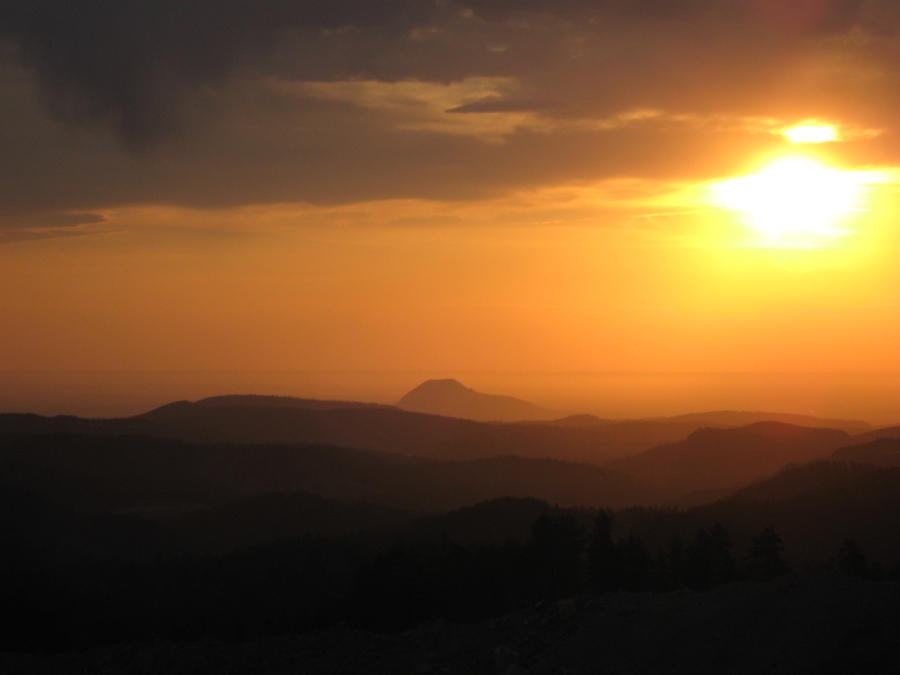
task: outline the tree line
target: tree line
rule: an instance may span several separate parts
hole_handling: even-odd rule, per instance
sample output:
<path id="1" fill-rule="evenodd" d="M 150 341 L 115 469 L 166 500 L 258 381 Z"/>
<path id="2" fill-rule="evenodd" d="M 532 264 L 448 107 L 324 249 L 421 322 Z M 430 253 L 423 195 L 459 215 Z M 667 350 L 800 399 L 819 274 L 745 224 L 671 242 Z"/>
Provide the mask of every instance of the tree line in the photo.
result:
<path id="1" fill-rule="evenodd" d="M 589 529 L 570 513 L 550 510 L 534 520 L 528 539 L 496 545 L 462 545 L 445 536 L 399 541 L 387 546 L 360 541 L 310 536 L 277 542 L 225 555 L 188 556 L 142 563 L 98 559 L 58 565 L 48 558 L 24 558 L 8 548 L 0 573 L 0 601 L 17 620 L 0 639 L 0 650 L 70 649 L 112 642 L 213 637 L 228 640 L 301 632 L 340 624 L 380 631 L 402 630 L 433 619 L 472 621 L 513 611 L 541 602 L 588 593 L 601 595 L 621 591 L 703 590 L 738 580 L 769 580 L 789 572 L 780 536 L 769 527 L 758 533 L 745 552 L 736 553 L 727 530 L 721 525 L 699 530 L 689 542 L 674 537 L 664 546 L 651 551 L 640 538 L 631 535 L 614 539 L 611 516 L 604 512 L 596 514 Z M 836 553 L 835 566 L 849 575 L 876 577 L 882 574 L 853 541 L 845 541 Z"/>

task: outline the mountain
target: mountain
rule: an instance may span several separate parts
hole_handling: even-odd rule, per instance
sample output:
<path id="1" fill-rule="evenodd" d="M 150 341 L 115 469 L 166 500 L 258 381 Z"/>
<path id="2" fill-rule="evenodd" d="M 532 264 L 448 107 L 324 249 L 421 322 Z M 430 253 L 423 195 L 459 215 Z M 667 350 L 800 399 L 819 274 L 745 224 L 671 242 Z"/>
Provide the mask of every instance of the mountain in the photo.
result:
<path id="1" fill-rule="evenodd" d="M 663 417 L 641 418 L 630 420 L 610 420 L 587 414 L 578 414 L 539 423 L 563 426 L 593 426 L 612 423 L 653 421 L 687 425 L 697 429 L 706 427 L 715 428 L 729 428 L 745 426 L 760 422 L 778 422 L 804 427 L 837 429 L 852 434 L 861 434 L 875 438 L 886 437 L 900 437 L 900 427 L 880 430 L 871 430 L 871 425 L 864 421 L 856 420 L 821 418 L 805 415 L 771 412 L 756 412 L 723 410 L 692 413 Z"/>
<path id="2" fill-rule="evenodd" d="M 892 563 L 900 560 L 900 541 L 896 536 L 900 523 L 900 468 L 884 468 L 868 465 L 826 461 L 818 461 L 784 469 L 771 477 L 740 490 L 728 499 L 716 504 L 695 509 L 694 515 L 708 521 L 728 523 L 729 530 L 742 539 L 766 527 L 775 527 L 796 560 L 825 560 L 836 551 L 841 541 L 848 538 L 857 542 L 871 559 Z"/>
<path id="3" fill-rule="evenodd" d="M 634 456 L 610 463 L 611 468 L 638 477 L 674 497 L 686 496 L 690 493 L 734 489 L 764 477 L 791 463 L 804 463 L 827 456 L 837 448 L 847 444 L 850 437 L 846 432 L 830 429 L 817 429 L 774 422 L 762 422 L 733 429 L 718 429 L 706 428 L 695 431 L 682 441 L 659 446 Z"/>
<path id="4" fill-rule="evenodd" d="M 770 412 L 740 411 L 723 410 L 687 414 L 661 418 L 666 420 L 695 423 L 699 427 L 734 427 L 745 426 L 759 422 L 779 422 L 804 427 L 837 429 L 852 434 L 859 434 L 871 430 L 871 425 L 864 421 L 854 420 L 822 418 L 806 415 Z"/>
<path id="5" fill-rule="evenodd" d="M 859 443 L 862 443 L 883 438 L 887 438 L 900 439 L 900 426 L 893 426 L 889 427 L 877 428 L 858 435 L 854 440 Z"/>
<path id="6" fill-rule="evenodd" d="M 826 459 L 784 468 L 771 476 L 751 484 L 733 493 L 726 501 L 745 502 L 749 501 L 767 503 L 795 501 L 799 499 L 826 499 L 832 502 L 840 502 L 851 496 L 871 498 L 874 494 L 872 488 L 887 479 L 891 485 L 890 491 L 899 501 L 900 473 L 896 471 L 886 472 L 870 465 L 830 461 Z"/>
<path id="7" fill-rule="evenodd" d="M 317 410 L 340 409 L 391 409 L 395 406 L 366 402 L 335 400 L 309 399 L 285 396 L 255 395 L 221 395 L 198 400 L 197 405 L 205 407 L 231 407 L 296 409 Z M 163 406 L 145 415 L 151 415 L 159 411 L 165 410 L 168 406 Z M 187 401 L 179 401 L 168 405 L 177 407 Z"/>
<path id="8" fill-rule="evenodd" d="M 88 419 L 69 416 L 47 417 L 30 414 L 0 414 L 0 438 L 48 434 L 69 434 L 99 436 L 140 435 L 199 443 L 283 443 L 322 444 L 400 453 L 423 457 L 458 460 L 513 455 L 550 458 L 597 465 L 665 443 L 682 439 L 696 428 L 692 423 L 657 421 L 592 422 L 587 424 L 519 423 L 489 423 L 406 411 L 390 406 L 269 397 L 225 396 L 200 400 L 173 402 L 132 418 Z"/>
<path id="9" fill-rule="evenodd" d="M 416 512 L 358 501 L 329 499 L 301 492 L 287 493 L 266 493 L 212 507 L 165 515 L 154 518 L 165 535 L 167 547 L 180 553 L 199 551 L 205 552 L 234 550 L 312 534 L 318 536 L 372 538 L 384 535 L 407 525 L 417 516 Z"/>
<path id="10" fill-rule="evenodd" d="M 620 422 L 627 422 L 624 420 L 614 420 L 603 418 L 588 414 L 576 414 L 557 419 L 535 421 L 534 424 L 546 424 L 565 427 L 585 427 L 614 424 Z"/>
<path id="11" fill-rule="evenodd" d="M 834 460 L 839 461 L 873 465 L 883 467 L 900 467 L 900 438 L 882 438 L 867 443 L 839 449 L 831 456 Z"/>
<path id="12" fill-rule="evenodd" d="M 529 497 L 523 498 L 502 497 L 474 504 L 444 513 L 426 516 L 411 523 L 404 534 L 409 538 L 417 540 L 442 539 L 448 538 L 455 543 L 467 545 L 501 545 L 509 541 L 524 542 L 530 537 L 532 526 L 539 516 L 562 509 L 553 507 L 545 501 Z M 591 512 L 581 509 L 576 510 L 585 513 Z"/>
<path id="13" fill-rule="evenodd" d="M 32 414 L 0 414 L 0 438 L 48 434 L 69 434 L 99 436 L 139 435 L 180 440 L 193 443 L 247 443 L 318 444 L 383 451 L 439 459 L 463 460 L 501 456 L 541 457 L 602 466 L 611 461 L 684 439 L 699 428 L 695 416 L 682 419 L 605 420 L 587 414 L 549 421 L 505 422 L 484 422 L 408 411 L 392 406 L 346 401 L 329 401 L 284 397 L 235 395 L 214 397 L 195 401 L 177 401 L 133 417 L 112 419 L 88 419 L 69 416 L 45 417 Z"/>
<path id="14" fill-rule="evenodd" d="M 441 461 L 395 454 L 316 445 L 258 444 L 195 444 L 143 436 L 104 437 L 51 435 L 7 440 L 0 444 L 0 475 L 4 486 L 28 492 L 79 513 L 120 513 L 152 517 L 212 507 L 261 495 L 302 492 L 330 499 L 368 503 L 426 512 L 451 509 L 499 497 L 534 497 L 565 506 L 581 505 L 611 507 L 642 503 L 651 497 L 640 481 L 608 469 L 548 459 L 501 457 L 463 461 Z"/>
<path id="15" fill-rule="evenodd" d="M 785 555 L 800 569 L 807 564 L 820 564 L 834 557 L 843 540 L 851 539 L 859 544 L 870 560 L 889 565 L 900 564 L 900 539 L 896 535 L 900 527 L 900 469 L 833 461 L 826 459 L 789 467 L 734 492 L 727 497 L 685 510 L 665 510 L 649 508 L 628 509 L 615 513 L 616 530 L 623 535 L 631 534 L 643 540 L 650 551 L 666 546 L 674 539 L 691 542 L 701 527 L 708 531 L 717 523 L 724 525 L 733 541 L 735 551 L 746 551 L 752 539 L 766 528 L 773 528 L 784 542 Z"/>
<path id="16" fill-rule="evenodd" d="M 480 393 L 463 385 L 455 379 L 427 380 L 402 397 L 396 406 L 403 410 L 482 421 L 504 421 L 511 422 L 529 420 L 546 420 L 559 417 L 559 413 L 542 408 L 532 403 L 509 396 Z"/>
<path id="17" fill-rule="evenodd" d="M 281 443 L 314 443 L 395 452 L 424 457 L 459 460 L 511 455 L 542 457 L 601 465 L 610 460 L 668 441 L 682 438 L 695 428 L 689 425 L 660 422 L 627 422 L 581 427 L 569 427 L 528 423 L 493 423 L 406 411 L 391 407 L 302 407 L 243 405 L 241 398 L 225 397 L 220 399 L 170 404 L 133 420 L 141 425 L 142 433 L 196 442 Z"/>

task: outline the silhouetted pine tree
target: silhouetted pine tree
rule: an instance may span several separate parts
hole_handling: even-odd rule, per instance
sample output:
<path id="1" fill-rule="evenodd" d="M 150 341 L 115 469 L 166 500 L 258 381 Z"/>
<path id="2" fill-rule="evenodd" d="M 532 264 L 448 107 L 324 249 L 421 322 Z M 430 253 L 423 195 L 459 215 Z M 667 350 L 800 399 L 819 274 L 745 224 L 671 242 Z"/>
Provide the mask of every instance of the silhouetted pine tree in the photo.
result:
<path id="1" fill-rule="evenodd" d="M 688 549 L 686 557 L 685 578 L 686 584 L 693 589 L 705 589 L 710 586 L 711 546 L 710 536 L 705 529 L 699 529 L 693 542 Z"/>
<path id="2" fill-rule="evenodd" d="M 686 584 L 695 589 L 706 589 L 719 584 L 730 582 L 734 576 L 735 561 L 732 552 L 732 540 L 722 525 L 717 523 L 709 533 L 702 529 L 698 531 L 694 541 L 687 553 L 685 572 Z"/>
<path id="3" fill-rule="evenodd" d="M 581 577 L 581 557 L 584 547 L 584 532 L 572 515 L 558 515 L 542 514 L 532 526 L 531 550 L 536 574 L 536 584 L 546 597 L 559 597 L 572 594 L 579 589 Z"/>
<path id="4" fill-rule="evenodd" d="M 652 571 L 651 566 L 651 560 L 642 541 L 634 536 L 630 536 L 625 539 L 620 539 L 618 543 L 618 557 L 621 562 L 622 586 L 625 590 L 634 591 L 645 590 L 649 588 Z"/>
<path id="5" fill-rule="evenodd" d="M 665 565 L 663 570 L 664 578 L 664 589 L 676 589 L 681 588 L 685 585 L 686 567 L 686 554 L 684 544 L 680 537 L 673 537 L 666 546 L 664 554 Z"/>
<path id="6" fill-rule="evenodd" d="M 772 528 L 766 528 L 758 535 L 752 539 L 746 560 L 746 567 L 749 578 L 760 581 L 770 580 L 787 573 L 788 568 L 783 555 L 783 541 Z"/>
<path id="7" fill-rule="evenodd" d="M 605 512 L 601 512 L 594 520 L 594 529 L 588 545 L 588 582 L 591 589 L 596 592 L 605 592 L 615 590 L 621 587 L 621 580 L 620 565 L 615 545 L 612 539 L 612 522 L 610 516 Z"/>
<path id="8" fill-rule="evenodd" d="M 735 575 L 735 559 L 733 553 L 733 543 L 730 536 L 721 523 L 716 523 L 712 529 L 710 534 L 712 558 L 711 567 L 711 581 L 713 585 L 732 582 Z"/>
<path id="9" fill-rule="evenodd" d="M 868 577 L 869 568 L 867 559 L 857 542 L 848 538 L 843 541 L 838 548 L 837 557 L 837 562 L 838 568 L 844 573 L 850 576 L 861 578 Z"/>

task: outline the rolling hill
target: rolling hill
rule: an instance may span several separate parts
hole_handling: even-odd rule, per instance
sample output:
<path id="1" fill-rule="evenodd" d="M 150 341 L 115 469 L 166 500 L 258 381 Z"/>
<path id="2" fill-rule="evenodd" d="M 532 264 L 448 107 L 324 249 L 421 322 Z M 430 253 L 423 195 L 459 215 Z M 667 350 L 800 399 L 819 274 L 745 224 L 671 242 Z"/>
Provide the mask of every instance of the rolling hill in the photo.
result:
<path id="1" fill-rule="evenodd" d="M 510 455 L 541 457 L 598 465 L 665 443 L 682 439 L 697 428 L 694 423 L 642 420 L 579 424 L 491 423 L 404 411 L 394 407 L 354 403 L 268 397 L 224 396 L 192 402 L 186 401 L 173 402 L 132 418 L 88 419 L 68 416 L 46 417 L 30 414 L 0 414 L 0 438 L 60 433 L 97 436 L 142 435 L 201 443 L 286 443 L 323 444 L 385 451 L 438 459 L 471 459 Z"/>
<path id="2" fill-rule="evenodd" d="M 900 438 L 881 438 L 870 442 L 839 449 L 832 456 L 834 460 L 839 461 L 867 464 L 883 467 L 900 467 Z"/>
<path id="3" fill-rule="evenodd" d="M 803 463 L 828 456 L 837 448 L 847 444 L 851 437 L 846 432 L 830 429 L 817 429 L 774 422 L 763 422 L 732 429 L 718 429 L 706 428 L 695 431 L 682 441 L 663 445 L 612 463 L 609 467 L 632 475 L 655 486 L 664 494 L 674 497 L 681 497 L 696 493 L 734 489 L 768 476 L 788 464 Z"/>
<path id="4" fill-rule="evenodd" d="M 663 418 L 669 421 L 691 422 L 706 427 L 734 427 L 745 426 L 761 422 L 778 422 L 798 426 L 814 428 L 825 428 L 842 430 L 850 434 L 859 434 L 871 431 L 871 425 L 864 421 L 858 420 L 823 418 L 807 415 L 759 411 L 734 411 L 724 410 L 685 414 Z"/>
<path id="5" fill-rule="evenodd" d="M 888 427 L 881 427 L 859 434 L 855 440 L 860 443 L 866 442 L 883 438 L 887 438 L 900 439 L 900 426 L 892 426 Z"/>
<path id="6" fill-rule="evenodd" d="M 386 451 L 431 458 L 460 460 L 510 455 L 548 458 L 605 466 L 608 462 L 681 440 L 702 426 L 729 427 L 728 422 L 743 419 L 744 413 L 702 413 L 671 418 L 623 420 L 609 420 L 587 415 L 576 415 L 553 420 L 510 422 L 486 422 L 406 411 L 394 406 L 348 401 L 332 401 L 269 396 L 228 395 L 166 404 L 143 414 L 126 418 L 90 419 L 67 416 L 47 417 L 31 414 L 0 414 L 0 438 L 56 433 L 99 436 L 142 435 L 201 443 L 260 443 L 321 444 Z M 857 438 L 868 440 L 874 431 Z"/>
<path id="7" fill-rule="evenodd" d="M 614 507 L 643 502 L 651 497 L 639 480 L 603 468 L 548 459 L 505 457 L 460 461 L 445 461 L 319 445 L 249 444 L 200 444 L 138 436 L 103 437 L 54 435 L 8 440 L 0 444 L 0 474 L 4 485 L 29 492 L 82 513 L 164 514 L 207 507 L 264 494 L 302 492 L 332 499 L 364 502 L 419 511 L 437 511 L 455 508 L 498 497 L 535 497 L 559 504 Z"/>

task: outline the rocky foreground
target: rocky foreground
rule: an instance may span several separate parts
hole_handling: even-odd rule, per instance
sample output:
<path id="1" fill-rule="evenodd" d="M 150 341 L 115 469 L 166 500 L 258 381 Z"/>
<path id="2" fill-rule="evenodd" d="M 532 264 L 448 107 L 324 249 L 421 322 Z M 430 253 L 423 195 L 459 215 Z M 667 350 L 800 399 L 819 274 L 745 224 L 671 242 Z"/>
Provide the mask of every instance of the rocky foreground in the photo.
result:
<path id="1" fill-rule="evenodd" d="M 276 638 L 231 644 L 213 641 L 124 645 L 57 655 L 0 654 L 0 671 L 10 675 L 22 673 L 161 674 L 346 674 L 498 674 L 502 675 L 608 673 L 900 673 L 900 584 L 829 576 L 810 579 L 787 577 L 766 584 L 744 583 L 728 585 L 706 592 L 680 592 L 656 595 L 623 593 L 599 597 L 581 597 L 538 605 L 525 611 L 467 626 L 437 621 L 400 634 L 384 635 L 341 627 L 308 635 Z"/>

